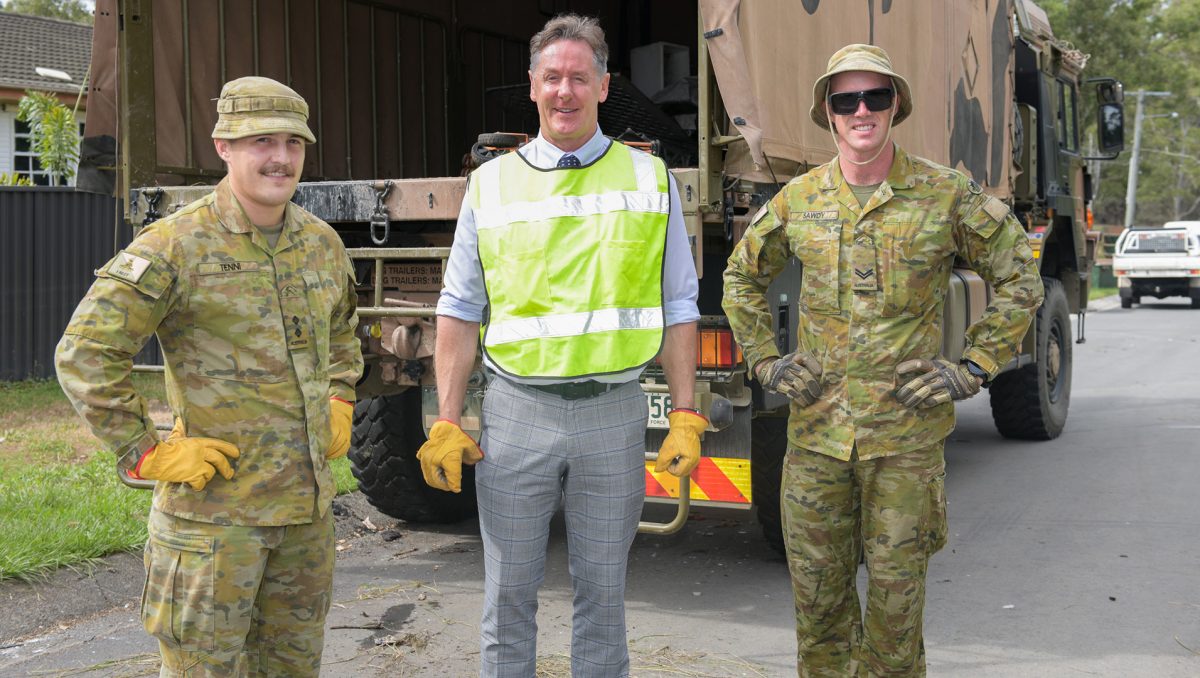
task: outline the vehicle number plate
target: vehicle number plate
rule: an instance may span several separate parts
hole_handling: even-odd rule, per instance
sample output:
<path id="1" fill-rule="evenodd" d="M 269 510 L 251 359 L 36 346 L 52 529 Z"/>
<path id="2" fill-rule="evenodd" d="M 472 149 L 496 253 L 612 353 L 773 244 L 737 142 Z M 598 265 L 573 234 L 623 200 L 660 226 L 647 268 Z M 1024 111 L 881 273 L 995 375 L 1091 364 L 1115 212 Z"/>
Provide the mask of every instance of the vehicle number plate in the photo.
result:
<path id="1" fill-rule="evenodd" d="M 669 428 L 669 421 L 667 416 L 672 407 L 670 395 L 665 393 L 647 393 L 646 396 L 648 401 L 649 413 L 648 428 L 664 429 Z"/>

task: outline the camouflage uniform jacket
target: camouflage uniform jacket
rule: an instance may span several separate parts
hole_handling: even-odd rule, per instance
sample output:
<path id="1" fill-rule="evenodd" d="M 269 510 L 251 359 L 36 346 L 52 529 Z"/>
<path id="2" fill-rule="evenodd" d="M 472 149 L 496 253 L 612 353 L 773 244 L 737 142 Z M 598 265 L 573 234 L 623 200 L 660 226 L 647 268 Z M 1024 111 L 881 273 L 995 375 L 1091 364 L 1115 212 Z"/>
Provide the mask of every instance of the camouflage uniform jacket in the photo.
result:
<path id="1" fill-rule="evenodd" d="M 325 456 L 330 439 L 330 396 L 351 400 L 363 366 L 359 340 L 355 336 L 357 321 L 353 268 L 338 236 L 328 225 L 292 203 L 287 205 L 284 225 L 274 251 L 245 215 L 225 180 L 209 195 L 146 227 L 126 249 L 96 272 L 96 281 L 76 310 L 57 349 L 56 363 L 61 386 L 97 437 L 117 452 L 119 469 L 130 469 L 158 439 L 144 399 L 131 388 L 132 358 L 155 332 L 165 357 L 167 398 L 175 417 L 182 418 L 187 436 L 217 438 L 235 444 L 241 452 L 232 481 L 215 475 L 203 491 L 195 492 L 186 484 L 158 482 L 154 495 L 155 509 L 183 518 L 220 524 L 268 526 L 307 523 L 328 509 L 336 490 Z"/>
<path id="2" fill-rule="evenodd" d="M 846 461 L 856 447 L 861 460 L 898 454 L 944 439 L 955 425 L 952 402 L 919 412 L 904 407 L 894 398 L 896 365 L 908 359 L 938 357 L 941 347 L 943 306 L 956 254 L 995 288 L 984 315 L 968 329 L 965 355 L 993 376 L 1014 356 L 1043 296 L 1042 282 L 1025 233 L 1006 206 L 961 173 L 897 150 L 887 178 L 862 208 L 844 180 L 836 160 L 792 180 L 760 212 L 728 260 L 723 305 L 749 366 L 779 354 L 766 297 L 766 288 L 794 255 L 802 264 L 798 328 L 798 345 L 818 358 L 824 370 L 822 399 L 805 409 L 793 403 L 789 426 L 789 443 Z"/>

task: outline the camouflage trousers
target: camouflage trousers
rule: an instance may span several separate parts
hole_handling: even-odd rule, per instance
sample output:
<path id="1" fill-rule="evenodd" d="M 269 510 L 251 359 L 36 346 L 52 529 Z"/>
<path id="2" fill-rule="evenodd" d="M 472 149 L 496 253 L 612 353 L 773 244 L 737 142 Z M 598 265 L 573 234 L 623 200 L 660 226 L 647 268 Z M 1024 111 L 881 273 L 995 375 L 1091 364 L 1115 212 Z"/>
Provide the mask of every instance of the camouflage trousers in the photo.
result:
<path id="1" fill-rule="evenodd" d="M 855 454 L 846 462 L 813 451 L 789 447 L 782 477 L 782 514 L 796 609 L 798 650 L 797 663 L 800 678 L 924 676 L 923 612 L 928 558 L 943 547 L 946 537 L 943 442 L 903 454 L 863 461 Z M 856 588 L 858 566 L 864 550 L 869 580 L 864 621 Z"/>
<path id="2" fill-rule="evenodd" d="M 323 645 L 325 617 L 330 605 L 335 554 L 332 510 L 306 524 L 273 527 L 225 526 L 183 519 L 152 510 L 149 521 L 149 536 L 144 553 L 147 575 L 140 614 L 147 633 L 159 640 L 163 677 L 254 676 L 318 676 Z"/>

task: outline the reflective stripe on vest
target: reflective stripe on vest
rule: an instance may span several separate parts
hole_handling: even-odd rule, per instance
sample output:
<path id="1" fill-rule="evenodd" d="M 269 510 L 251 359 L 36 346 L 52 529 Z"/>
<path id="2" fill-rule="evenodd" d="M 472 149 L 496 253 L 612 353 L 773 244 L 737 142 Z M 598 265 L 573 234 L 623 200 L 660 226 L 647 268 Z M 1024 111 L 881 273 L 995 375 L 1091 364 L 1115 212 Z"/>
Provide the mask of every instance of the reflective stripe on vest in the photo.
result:
<path id="1" fill-rule="evenodd" d="M 662 266 L 669 206 L 667 171 L 661 160 L 614 142 L 600 159 L 583 168 L 540 170 L 514 152 L 485 164 L 472 175 L 469 197 L 478 230 L 480 257 L 489 304 L 488 323 L 481 329 L 483 346 L 492 364 L 505 373 L 523 377 L 576 377 L 615 373 L 642 366 L 655 357 L 663 340 Z"/>

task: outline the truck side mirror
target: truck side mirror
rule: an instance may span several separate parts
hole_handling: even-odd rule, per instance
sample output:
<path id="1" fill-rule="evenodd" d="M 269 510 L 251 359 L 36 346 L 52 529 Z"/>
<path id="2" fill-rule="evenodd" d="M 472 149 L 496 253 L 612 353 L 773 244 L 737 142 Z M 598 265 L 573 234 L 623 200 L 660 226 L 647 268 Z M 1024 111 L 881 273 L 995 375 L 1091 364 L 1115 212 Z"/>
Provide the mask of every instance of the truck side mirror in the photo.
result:
<path id="1" fill-rule="evenodd" d="M 1124 148 L 1123 104 L 1119 103 L 1102 103 L 1098 109 L 1099 150 L 1102 154 L 1113 155 L 1121 152 Z"/>
<path id="2" fill-rule="evenodd" d="M 1124 149 L 1124 125 L 1123 104 L 1124 96 L 1122 82 L 1106 77 L 1085 80 L 1087 84 L 1095 86 L 1097 106 L 1097 117 L 1098 143 L 1100 156 L 1087 159 L 1112 159 Z"/>

